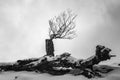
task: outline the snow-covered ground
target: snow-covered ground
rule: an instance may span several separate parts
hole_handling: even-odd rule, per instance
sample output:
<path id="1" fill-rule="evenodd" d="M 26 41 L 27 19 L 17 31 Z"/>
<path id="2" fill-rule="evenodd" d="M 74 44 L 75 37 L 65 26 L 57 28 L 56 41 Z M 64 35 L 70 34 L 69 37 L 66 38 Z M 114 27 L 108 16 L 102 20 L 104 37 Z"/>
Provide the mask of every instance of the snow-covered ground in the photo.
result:
<path id="1" fill-rule="evenodd" d="M 89 79 L 81 75 L 75 76 L 74 76 L 70 74 L 63 75 L 59 76 L 53 76 L 45 73 L 41 73 L 29 72 L 25 71 L 15 72 L 14 71 L 2 72 L 0 74 L 0 80 L 120 80 L 120 68 L 117 68 L 115 69 L 111 72 L 107 74 L 103 74 L 106 76 L 103 78 L 95 78 Z"/>

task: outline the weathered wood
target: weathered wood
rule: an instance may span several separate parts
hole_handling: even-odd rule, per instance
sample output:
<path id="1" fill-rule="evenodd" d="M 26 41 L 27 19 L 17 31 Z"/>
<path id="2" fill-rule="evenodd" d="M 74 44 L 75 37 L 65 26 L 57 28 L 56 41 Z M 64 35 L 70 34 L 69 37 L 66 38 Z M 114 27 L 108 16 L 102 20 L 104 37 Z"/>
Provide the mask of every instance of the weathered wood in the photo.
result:
<path id="1" fill-rule="evenodd" d="M 115 57 L 115 55 L 110 55 L 111 49 L 107 48 L 103 47 L 105 46 L 97 45 L 96 47 L 96 51 L 95 55 L 92 56 L 78 63 L 81 65 L 77 66 L 83 69 L 88 68 L 92 68 L 95 64 L 99 64 L 102 60 L 103 61 L 110 59 L 111 57 Z"/>
<path id="2" fill-rule="evenodd" d="M 95 55 L 92 56 L 87 59 L 83 59 L 79 60 L 81 59 L 78 60 L 74 58 L 68 53 L 64 53 L 58 56 L 54 56 L 53 51 L 54 53 L 54 49 L 52 41 L 48 39 L 49 40 L 46 40 L 47 47 L 46 48 L 47 56 L 44 56 L 40 58 L 36 59 L 20 60 L 19 59 L 16 63 L 12 64 L 1 65 L 0 67 L 0 71 L 12 71 L 10 70 L 17 71 L 35 71 L 49 73 L 53 75 L 62 75 L 68 73 L 73 70 L 78 69 L 80 71 L 79 74 L 82 74 L 89 78 L 93 77 L 97 75 L 97 76 L 101 76 L 100 74 L 96 72 L 93 68 L 95 64 L 99 64 L 102 60 L 103 61 L 110 59 L 111 57 L 115 57 L 115 55 L 110 55 L 111 49 L 107 48 L 104 48 L 106 47 L 100 45 L 96 46 L 96 51 Z M 52 46 L 52 50 L 51 48 Z"/>
<path id="3" fill-rule="evenodd" d="M 53 40 L 51 39 L 46 39 L 46 52 L 47 54 L 46 55 L 50 56 L 54 56 L 54 47 Z"/>

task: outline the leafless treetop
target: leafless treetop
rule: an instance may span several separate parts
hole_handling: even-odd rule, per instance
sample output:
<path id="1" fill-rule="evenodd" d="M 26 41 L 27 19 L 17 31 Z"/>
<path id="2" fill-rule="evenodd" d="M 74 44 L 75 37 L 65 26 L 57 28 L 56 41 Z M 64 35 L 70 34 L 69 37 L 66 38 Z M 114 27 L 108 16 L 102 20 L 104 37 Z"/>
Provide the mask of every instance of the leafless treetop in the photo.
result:
<path id="1" fill-rule="evenodd" d="M 76 26 L 74 21 L 77 15 L 73 14 L 71 10 L 66 10 L 68 11 L 65 11 L 58 16 L 56 18 L 56 15 L 53 19 L 49 20 L 50 30 L 49 28 L 49 33 L 50 39 L 54 39 L 58 38 L 63 39 L 73 39 L 75 35 L 75 31 L 74 30 L 75 26 Z"/>

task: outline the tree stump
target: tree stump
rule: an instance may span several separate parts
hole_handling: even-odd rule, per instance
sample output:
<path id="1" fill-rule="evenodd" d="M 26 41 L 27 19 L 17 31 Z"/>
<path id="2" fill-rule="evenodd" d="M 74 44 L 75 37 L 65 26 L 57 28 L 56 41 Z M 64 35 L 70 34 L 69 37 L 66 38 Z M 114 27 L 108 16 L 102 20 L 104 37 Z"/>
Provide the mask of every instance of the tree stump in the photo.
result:
<path id="1" fill-rule="evenodd" d="M 51 39 L 46 39 L 46 55 L 50 56 L 54 56 L 54 47 L 53 40 Z"/>

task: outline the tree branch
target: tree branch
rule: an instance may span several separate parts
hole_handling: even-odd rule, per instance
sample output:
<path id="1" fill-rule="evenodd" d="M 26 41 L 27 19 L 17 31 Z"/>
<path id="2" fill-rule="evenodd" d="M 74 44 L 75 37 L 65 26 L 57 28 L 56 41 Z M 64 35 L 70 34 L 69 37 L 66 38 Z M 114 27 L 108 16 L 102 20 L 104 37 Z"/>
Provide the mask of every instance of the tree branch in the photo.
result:
<path id="1" fill-rule="evenodd" d="M 64 11 L 62 14 L 57 17 L 53 18 L 55 19 L 49 20 L 50 29 L 49 34 L 49 36 L 54 35 L 54 39 L 57 38 L 63 38 L 61 39 L 67 38 L 65 37 L 71 34 L 72 34 L 76 33 L 71 31 L 75 28 L 75 24 L 74 19 L 75 19 L 77 15 L 72 14 L 71 11 Z"/>

